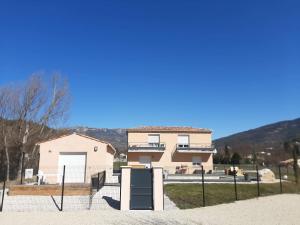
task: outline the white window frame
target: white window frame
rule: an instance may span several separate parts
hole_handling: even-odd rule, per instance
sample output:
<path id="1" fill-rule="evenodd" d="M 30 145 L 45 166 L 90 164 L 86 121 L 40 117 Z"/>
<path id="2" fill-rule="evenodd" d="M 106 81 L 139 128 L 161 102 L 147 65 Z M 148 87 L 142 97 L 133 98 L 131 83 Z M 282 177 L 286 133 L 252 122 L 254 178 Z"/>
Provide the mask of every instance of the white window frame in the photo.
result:
<path id="1" fill-rule="evenodd" d="M 190 137 L 189 135 L 181 134 L 177 136 L 177 146 L 180 148 L 188 148 L 190 145 Z M 183 136 L 184 137 L 186 138 L 187 136 L 187 141 L 182 141 Z M 181 141 L 180 139 L 181 137 Z"/>
<path id="2" fill-rule="evenodd" d="M 196 166 L 199 167 L 197 166 L 201 167 L 202 163 L 202 158 L 199 156 L 192 156 L 192 165 L 194 166 Z"/>
<path id="3" fill-rule="evenodd" d="M 151 146 L 155 147 L 159 147 L 160 141 L 160 134 L 148 134 L 148 145 Z M 158 137 L 157 138 L 157 140 L 153 141 L 153 138 L 152 138 L 152 142 L 151 140 L 151 137 Z"/>

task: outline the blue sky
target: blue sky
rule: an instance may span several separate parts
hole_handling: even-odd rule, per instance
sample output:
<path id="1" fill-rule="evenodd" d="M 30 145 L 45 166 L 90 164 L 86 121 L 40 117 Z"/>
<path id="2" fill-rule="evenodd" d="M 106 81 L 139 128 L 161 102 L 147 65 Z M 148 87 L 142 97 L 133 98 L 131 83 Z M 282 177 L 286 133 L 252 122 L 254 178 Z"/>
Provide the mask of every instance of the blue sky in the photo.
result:
<path id="1" fill-rule="evenodd" d="M 94 127 L 133 127 L 143 125 L 183 125 L 210 128 L 214 130 L 214 138 L 220 137 L 276 121 L 297 118 L 300 114 L 300 1 L 191 1 L 113 1 L 0 1 L 0 85 L 26 79 L 31 73 L 42 71 L 48 75 L 55 71 L 59 71 L 69 79 L 72 96 L 72 105 L 70 118 L 66 126 L 83 125 Z"/>

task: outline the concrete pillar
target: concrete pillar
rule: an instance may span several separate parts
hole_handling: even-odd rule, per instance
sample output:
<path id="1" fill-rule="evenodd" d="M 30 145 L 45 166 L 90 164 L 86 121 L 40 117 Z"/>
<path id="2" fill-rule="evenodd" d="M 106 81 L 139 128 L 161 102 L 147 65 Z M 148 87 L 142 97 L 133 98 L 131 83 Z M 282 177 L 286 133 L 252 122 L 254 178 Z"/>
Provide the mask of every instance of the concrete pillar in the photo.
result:
<path id="1" fill-rule="evenodd" d="M 163 181 L 163 168 L 158 167 L 154 167 L 153 170 L 153 201 L 154 209 L 155 211 L 159 211 L 164 210 L 164 200 Z"/>
<path id="2" fill-rule="evenodd" d="M 163 168 L 158 167 L 154 167 L 156 168 L 153 168 L 153 203 L 154 209 L 155 211 L 159 211 L 164 210 L 164 202 L 163 181 Z M 130 200 L 131 172 L 131 167 L 129 166 L 123 166 L 121 170 L 121 188 L 120 209 L 123 210 L 130 210 Z"/>
<path id="3" fill-rule="evenodd" d="M 125 167 L 121 167 L 121 187 L 120 205 L 120 209 L 123 210 L 130 210 L 130 186 L 131 180 L 130 182 L 131 174 L 131 167 L 129 167 L 123 166 Z"/>

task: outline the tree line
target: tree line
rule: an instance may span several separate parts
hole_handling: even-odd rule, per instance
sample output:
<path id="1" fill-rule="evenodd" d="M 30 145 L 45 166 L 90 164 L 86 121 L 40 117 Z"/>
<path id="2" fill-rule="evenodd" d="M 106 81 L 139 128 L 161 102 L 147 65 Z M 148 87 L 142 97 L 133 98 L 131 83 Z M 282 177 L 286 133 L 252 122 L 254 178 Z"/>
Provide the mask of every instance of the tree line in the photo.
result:
<path id="1" fill-rule="evenodd" d="M 232 154 L 231 154 L 229 146 L 226 145 L 224 149 L 224 151 L 219 152 L 213 156 L 213 163 L 216 164 L 240 164 L 242 159 L 242 158 L 239 153 L 235 152 Z"/>

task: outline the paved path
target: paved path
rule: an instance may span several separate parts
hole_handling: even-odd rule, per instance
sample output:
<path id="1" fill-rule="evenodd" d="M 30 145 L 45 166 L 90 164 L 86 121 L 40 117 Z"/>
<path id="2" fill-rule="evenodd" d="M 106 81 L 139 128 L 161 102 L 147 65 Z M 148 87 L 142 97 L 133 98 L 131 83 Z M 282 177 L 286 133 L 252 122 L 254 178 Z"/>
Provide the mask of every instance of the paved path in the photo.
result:
<path id="1" fill-rule="evenodd" d="M 69 212 L 38 212 L 22 213 L 8 212 L 0 213 L 0 217 L 1 225 L 52 225 L 96 225 L 100 224 L 107 225 L 111 224 L 116 225 L 124 224 L 129 225 L 165 224 L 170 225 L 196 224 L 211 225 L 296 225 L 300 224 L 300 215 L 299 211 L 300 205 L 300 195 L 291 195 L 285 194 L 275 196 L 263 197 L 258 199 L 246 200 L 228 204 L 188 210 L 173 210 L 160 212 L 146 211 L 136 211 L 124 212 L 116 210 L 100 210 Z"/>

